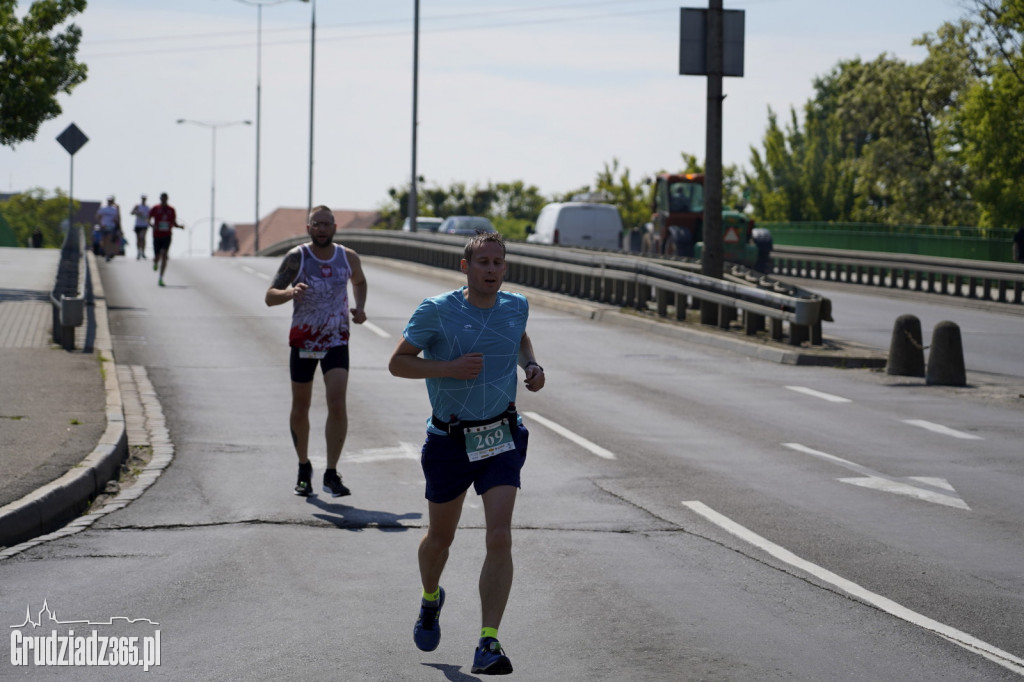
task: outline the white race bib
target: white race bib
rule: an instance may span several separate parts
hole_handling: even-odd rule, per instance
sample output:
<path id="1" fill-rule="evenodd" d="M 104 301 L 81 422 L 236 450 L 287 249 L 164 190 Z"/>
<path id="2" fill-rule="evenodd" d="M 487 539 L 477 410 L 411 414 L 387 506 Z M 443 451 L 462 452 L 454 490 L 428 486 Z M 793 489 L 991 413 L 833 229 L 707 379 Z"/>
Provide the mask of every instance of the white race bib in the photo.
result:
<path id="1" fill-rule="evenodd" d="M 503 452 L 511 450 L 516 447 L 512 437 L 510 426 L 507 417 L 491 423 L 479 426 L 465 427 L 464 434 L 467 454 L 470 461 L 474 462 L 489 458 Z"/>

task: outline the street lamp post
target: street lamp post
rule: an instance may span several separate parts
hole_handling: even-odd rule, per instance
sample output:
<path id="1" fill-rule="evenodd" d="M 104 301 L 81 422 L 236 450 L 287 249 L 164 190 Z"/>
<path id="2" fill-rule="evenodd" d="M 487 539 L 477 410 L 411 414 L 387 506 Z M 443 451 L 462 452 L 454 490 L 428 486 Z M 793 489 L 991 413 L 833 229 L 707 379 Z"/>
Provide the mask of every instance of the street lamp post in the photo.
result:
<path id="1" fill-rule="evenodd" d="M 410 231 L 417 231 L 418 207 L 417 167 L 418 85 L 419 29 L 419 0 L 415 0 L 414 5 L 413 76 L 412 111 L 412 169 L 408 202 L 408 214 Z"/>
<path id="2" fill-rule="evenodd" d="M 315 83 L 315 44 L 316 22 L 316 0 L 301 0 L 305 2 L 311 2 L 310 67 L 310 101 L 309 124 L 309 143 L 308 176 L 307 217 L 312 209 L 313 181 L 314 137 L 314 105 Z"/>
<path id="3" fill-rule="evenodd" d="M 246 120 L 223 122 L 208 122 L 186 119 L 177 119 L 178 124 L 188 123 L 209 128 L 211 131 L 211 190 L 210 195 L 211 199 L 210 218 L 210 255 L 213 256 L 215 252 L 214 247 L 215 198 L 216 158 L 216 134 L 218 128 L 236 125 L 251 125 L 251 121 Z"/>
<path id="4" fill-rule="evenodd" d="M 262 60 L 262 9 L 264 5 L 275 5 L 296 0 L 236 0 L 240 3 L 257 6 L 257 68 L 256 101 L 255 132 L 256 141 L 255 172 L 254 253 L 259 251 L 260 196 L 261 130 L 261 82 Z M 299 0 L 304 3 L 311 0 Z"/>

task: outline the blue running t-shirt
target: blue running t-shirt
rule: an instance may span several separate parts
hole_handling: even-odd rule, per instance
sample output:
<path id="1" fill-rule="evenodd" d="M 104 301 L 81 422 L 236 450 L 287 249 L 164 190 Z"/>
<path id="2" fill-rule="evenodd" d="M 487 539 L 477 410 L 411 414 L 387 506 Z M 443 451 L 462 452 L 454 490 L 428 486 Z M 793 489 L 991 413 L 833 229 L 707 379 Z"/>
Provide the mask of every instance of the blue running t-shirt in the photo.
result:
<path id="1" fill-rule="evenodd" d="M 434 413 L 440 419 L 449 422 L 454 414 L 461 420 L 481 420 L 502 414 L 516 398 L 517 380 L 517 363 L 521 339 L 525 332 L 529 309 L 527 300 L 523 295 L 499 291 L 494 306 L 487 309 L 477 308 L 465 300 L 464 288 L 424 300 L 413 314 L 403 333 L 404 338 L 422 351 L 425 359 L 449 361 L 471 352 L 479 352 L 485 356 L 482 370 L 475 380 L 462 380 L 447 378 L 426 378 L 429 399 Z"/>

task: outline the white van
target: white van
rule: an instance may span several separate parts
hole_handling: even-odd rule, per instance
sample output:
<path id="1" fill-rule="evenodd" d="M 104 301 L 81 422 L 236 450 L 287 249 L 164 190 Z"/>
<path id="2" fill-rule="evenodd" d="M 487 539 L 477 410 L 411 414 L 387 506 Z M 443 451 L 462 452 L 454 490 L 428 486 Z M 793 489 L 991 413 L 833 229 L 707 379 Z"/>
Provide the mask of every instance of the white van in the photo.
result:
<path id="1" fill-rule="evenodd" d="M 555 244 L 614 250 L 621 248 L 623 225 L 618 209 L 614 206 L 605 204 L 578 202 L 546 204 L 537 218 L 534 232 L 528 236 L 527 241 L 540 244 Z"/>

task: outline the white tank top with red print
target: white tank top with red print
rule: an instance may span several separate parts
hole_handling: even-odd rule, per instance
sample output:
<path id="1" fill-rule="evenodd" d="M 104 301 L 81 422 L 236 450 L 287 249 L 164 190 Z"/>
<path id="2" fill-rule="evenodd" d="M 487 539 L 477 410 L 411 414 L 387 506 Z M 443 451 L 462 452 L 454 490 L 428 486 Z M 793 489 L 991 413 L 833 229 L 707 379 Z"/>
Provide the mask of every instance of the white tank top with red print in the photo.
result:
<path id="1" fill-rule="evenodd" d="M 335 243 L 333 256 L 327 260 L 321 260 L 313 254 L 308 244 L 299 246 L 301 261 L 299 272 L 292 284 L 304 283 L 309 287 L 300 298 L 293 300 L 293 312 L 289 340 L 289 346 L 310 351 L 325 351 L 333 347 L 347 344 L 349 336 L 348 282 L 352 273 L 344 248 Z"/>

